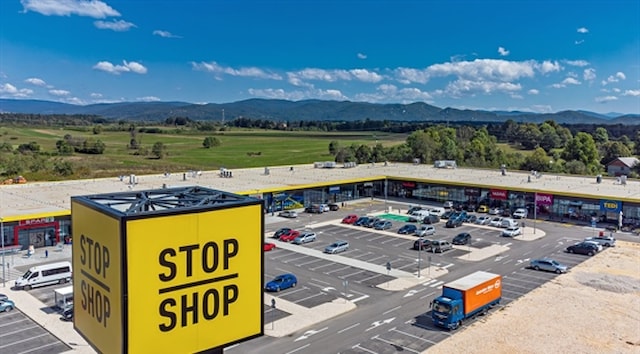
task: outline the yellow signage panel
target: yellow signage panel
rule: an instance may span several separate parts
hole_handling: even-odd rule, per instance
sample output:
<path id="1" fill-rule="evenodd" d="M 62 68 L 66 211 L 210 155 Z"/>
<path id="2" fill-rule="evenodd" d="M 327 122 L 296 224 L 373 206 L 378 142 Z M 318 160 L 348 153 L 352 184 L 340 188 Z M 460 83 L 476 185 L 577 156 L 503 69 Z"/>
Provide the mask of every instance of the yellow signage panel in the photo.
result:
<path id="1" fill-rule="evenodd" d="M 73 271 L 74 315 L 74 325 L 76 329 L 80 333 L 102 353 L 119 353 L 123 351 L 123 332 L 121 294 L 121 249 L 119 220 L 104 214 L 72 200 L 72 224 L 73 236 L 72 253 Z"/>
<path id="2" fill-rule="evenodd" d="M 131 353 L 195 353 L 262 334 L 262 211 L 260 203 L 189 214 L 164 215 L 143 219 L 131 219 L 126 222 L 126 235 L 128 290 L 128 348 Z"/>

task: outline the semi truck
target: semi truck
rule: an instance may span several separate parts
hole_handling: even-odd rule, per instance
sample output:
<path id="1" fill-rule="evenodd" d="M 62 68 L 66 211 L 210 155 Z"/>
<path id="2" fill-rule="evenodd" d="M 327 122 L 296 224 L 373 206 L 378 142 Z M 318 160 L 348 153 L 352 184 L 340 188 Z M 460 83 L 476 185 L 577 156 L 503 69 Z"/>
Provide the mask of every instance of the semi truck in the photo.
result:
<path id="1" fill-rule="evenodd" d="M 502 279 L 501 275 L 491 273 L 482 271 L 478 271 L 464 277 L 443 285 L 442 294 L 431 302 L 432 318 L 434 325 L 451 330 L 455 330 L 461 326 L 462 322 L 478 314 L 486 314 L 488 310 L 499 303 L 501 299 L 502 290 L 501 283 Z"/>

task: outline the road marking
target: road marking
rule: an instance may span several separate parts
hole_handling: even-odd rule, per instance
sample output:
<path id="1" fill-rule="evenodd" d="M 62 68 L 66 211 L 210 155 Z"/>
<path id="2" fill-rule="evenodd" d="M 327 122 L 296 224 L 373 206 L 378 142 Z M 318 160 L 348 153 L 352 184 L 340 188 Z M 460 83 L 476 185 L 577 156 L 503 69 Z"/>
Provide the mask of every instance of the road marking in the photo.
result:
<path id="1" fill-rule="evenodd" d="M 417 293 L 419 292 L 416 290 L 410 290 L 408 293 L 403 296 L 404 297 L 408 297 L 412 296 Z"/>
<path id="2" fill-rule="evenodd" d="M 425 286 L 429 285 L 429 284 L 434 282 L 437 280 L 435 279 L 430 279 L 430 280 L 423 282 L 422 285 Z"/>
<path id="3" fill-rule="evenodd" d="M 404 346 L 394 343 L 394 342 L 383 339 L 378 336 L 376 336 L 371 339 L 381 340 L 379 341 L 381 341 L 391 345 L 397 348 L 402 348 L 402 350 L 406 350 L 414 353 L 419 354 L 420 352 Z"/>
<path id="4" fill-rule="evenodd" d="M 441 285 L 445 282 L 443 281 L 439 281 L 435 283 L 430 285 L 430 287 L 433 287 L 431 288 L 436 287 Z"/>
<path id="5" fill-rule="evenodd" d="M 328 327 L 325 327 L 319 330 L 309 330 L 305 332 L 304 333 L 303 335 L 294 340 L 294 342 L 301 340 L 307 339 L 308 338 L 315 334 L 319 333 L 328 329 Z"/>
<path id="6" fill-rule="evenodd" d="M 395 318 L 395 317 L 387 319 L 380 321 L 376 321 L 371 324 L 371 327 L 367 328 L 365 331 L 365 332 L 375 328 L 382 325 L 391 323 Z"/>
<path id="7" fill-rule="evenodd" d="M 437 292 L 433 291 L 431 292 L 430 292 L 423 296 L 418 299 L 422 299 L 421 300 L 423 299 L 431 296 Z"/>
<path id="8" fill-rule="evenodd" d="M 511 242 L 504 244 L 505 247 L 509 247 L 508 246 L 512 245 L 512 242 Z"/>
<path id="9" fill-rule="evenodd" d="M 451 264 L 449 264 L 445 266 L 441 268 L 446 269 L 447 269 L 455 265 L 453 264 L 449 263 Z"/>
<path id="10" fill-rule="evenodd" d="M 352 347 L 352 349 L 360 349 L 369 353 L 374 354 L 378 354 L 375 352 L 360 346 L 360 343 L 357 344 Z"/>
<path id="11" fill-rule="evenodd" d="M 424 341 L 432 344 L 436 344 L 436 342 L 414 335 L 410 333 L 399 330 L 395 327 L 389 330 L 390 331 L 394 331 L 410 337 Z"/>
<path id="12" fill-rule="evenodd" d="M 343 329 L 337 332 L 339 334 L 340 334 L 348 330 L 356 327 L 360 325 L 360 323 L 355 323 L 357 324 L 354 324 Z"/>
<path id="13" fill-rule="evenodd" d="M 369 295 L 364 295 L 360 297 L 355 299 L 351 300 L 352 303 L 356 303 L 357 302 L 365 299 L 369 297 Z"/>
<path id="14" fill-rule="evenodd" d="M 288 352 L 285 354 L 289 354 L 297 352 L 308 347 L 309 346 L 311 345 L 309 344 L 307 344 L 303 346 Z"/>
<path id="15" fill-rule="evenodd" d="M 396 310 L 402 307 L 400 306 L 396 306 L 398 307 L 395 307 L 382 313 L 383 315 L 387 315 L 386 314 Z"/>

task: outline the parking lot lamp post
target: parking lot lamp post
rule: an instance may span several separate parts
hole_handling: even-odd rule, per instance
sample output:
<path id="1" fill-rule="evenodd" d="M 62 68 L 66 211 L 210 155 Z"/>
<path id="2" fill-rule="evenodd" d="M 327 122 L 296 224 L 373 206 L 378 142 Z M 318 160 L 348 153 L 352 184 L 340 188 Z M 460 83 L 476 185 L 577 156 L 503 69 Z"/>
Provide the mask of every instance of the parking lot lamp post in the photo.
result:
<path id="1" fill-rule="evenodd" d="M 417 275 L 418 279 L 420 278 L 421 266 L 421 262 L 422 244 L 423 238 L 421 235 L 419 238 L 418 257 L 418 270 Z"/>
<path id="2" fill-rule="evenodd" d="M 2 265 L 3 275 L 2 273 L 3 279 L 3 287 L 6 287 L 6 273 L 5 252 L 4 231 L 4 224 L 3 219 L 4 218 L 0 217 L 0 235 L 2 254 Z"/>
<path id="3" fill-rule="evenodd" d="M 534 195 L 534 216 L 533 229 L 533 233 L 536 234 L 536 230 L 537 212 L 537 207 L 538 209 L 537 202 L 537 192 L 535 192 Z M 523 231 L 524 233 L 524 230 Z"/>

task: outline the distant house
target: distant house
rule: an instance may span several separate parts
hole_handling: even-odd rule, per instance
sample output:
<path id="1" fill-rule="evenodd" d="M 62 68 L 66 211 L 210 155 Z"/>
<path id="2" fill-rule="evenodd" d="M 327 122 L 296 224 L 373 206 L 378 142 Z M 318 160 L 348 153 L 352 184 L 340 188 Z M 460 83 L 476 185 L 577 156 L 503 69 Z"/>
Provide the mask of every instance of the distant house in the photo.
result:
<path id="1" fill-rule="evenodd" d="M 609 176 L 621 176 L 623 175 L 628 176 L 633 168 L 640 162 L 639 158 L 633 157 L 619 157 L 607 164 L 607 172 Z"/>

